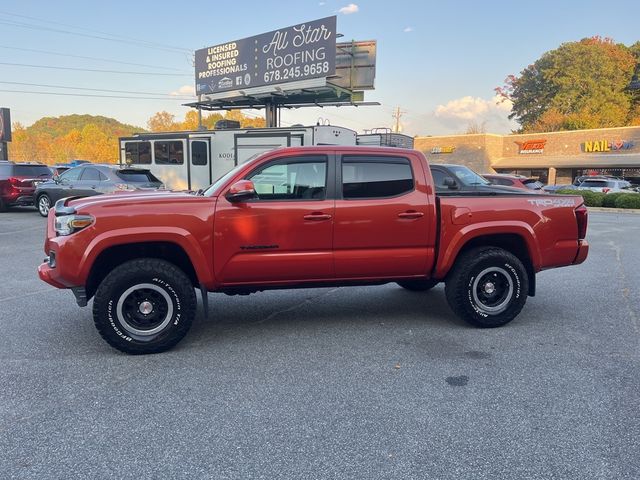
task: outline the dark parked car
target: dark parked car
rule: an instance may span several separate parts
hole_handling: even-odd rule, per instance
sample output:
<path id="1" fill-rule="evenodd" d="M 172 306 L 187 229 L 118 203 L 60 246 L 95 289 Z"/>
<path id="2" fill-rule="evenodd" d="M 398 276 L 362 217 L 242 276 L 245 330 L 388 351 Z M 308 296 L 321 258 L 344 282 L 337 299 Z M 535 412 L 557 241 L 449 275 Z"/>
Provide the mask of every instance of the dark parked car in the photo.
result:
<path id="1" fill-rule="evenodd" d="M 493 184 L 518 188 L 526 190 L 530 193 L 547 193 L 543 191 L 544 184 L 534 178 L 519 175 L 503 174 L 484 174 L 483 177 Z"/>
<path id="2" fill-rule="evenodd" d="M 147 169 L 123 167 L 116 165 L 85 164 L 72 168 L 59 175 L 54 176 L 52 180 L 38 185 L 35 194 L 36 203 L 39 213 L 43 216 L 47 216 L 51 206 L 59 199 L 72 196 L 83 197 L 115 192 L 120 191 L 147 190 L 156 190 L 163 187 L 163 183 Z"/>
<path id="3" fill-rule="evenodd" d="M 520 189 L 498 185 L 494 185 L 477 173 L 464 165 L 450 164 L 430 164 L 430 168 L 433 178 L 437 193 L 441 195 L 477 194 L 516 193 L 525 193 Z"/>
<path id="4" fill-rule="evenodd" d="M 52 172 L 46 165 L 34 163 L 18 163 L 3 161 L 0 164 L 0 211 L 12 206 L 34 205 L 34 194 L 37 183 L 49 180 L 52 176 Z"/>

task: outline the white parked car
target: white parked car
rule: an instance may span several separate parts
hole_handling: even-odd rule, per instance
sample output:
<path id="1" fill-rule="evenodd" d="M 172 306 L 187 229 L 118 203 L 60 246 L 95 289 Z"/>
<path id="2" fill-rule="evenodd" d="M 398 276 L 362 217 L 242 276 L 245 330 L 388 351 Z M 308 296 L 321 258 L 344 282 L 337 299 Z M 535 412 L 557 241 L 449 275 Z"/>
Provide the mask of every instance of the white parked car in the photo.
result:
<path id="1" fill-rule="evenodd" d="M 588 190 L 606 193 L 616 193 L 620 192 L 625 193 L 636 193 L 631 189 L 631 184 L 629 181 L 616 179 L 594 178 L 585 178 L 576 188 L 579 190 Z"/>

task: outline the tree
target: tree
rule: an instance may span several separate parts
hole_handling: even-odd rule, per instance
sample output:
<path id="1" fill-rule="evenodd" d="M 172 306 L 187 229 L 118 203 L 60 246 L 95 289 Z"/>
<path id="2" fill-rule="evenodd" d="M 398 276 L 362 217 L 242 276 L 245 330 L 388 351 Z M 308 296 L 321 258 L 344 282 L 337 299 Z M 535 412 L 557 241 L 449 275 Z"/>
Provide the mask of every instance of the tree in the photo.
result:
<path id="1" fill-rule="evenodd" d="M 620 126 L 627 125 L 633 118 L 640 99 L 628 87 L 640 57 L 640 42 L 631 47 L 615 43 L 609 38 L 593 37 L 576 42 L 565 43 L 556 49 L 543 54 L 541 58 L 524 69 L 519 76 L 509 75 L 505 81 L 505 85 L 496 89 L 497 93 L 514 103 L 509 118 L 514 118 L 521 124 L 523 132 L 535 132 Z"/>
<path id="2" fill-rule="evenodd" d="M 478 123 L 478 122 L 474 120 L 469 122 L 465 131 L 465 134 L 481 134 L 486 133 L 486 120 L 481 123 Z"/>
<path id="3" fill-rule="evenodd" d="M 155 132 L 164 132 L 169 131 L 180 130 L 179 125 L 176 124 L 174 115 L 169 113 L 170 112 L 162 111 L 155 114 L 147 121 L 147 125 L 150 131 Z"/>

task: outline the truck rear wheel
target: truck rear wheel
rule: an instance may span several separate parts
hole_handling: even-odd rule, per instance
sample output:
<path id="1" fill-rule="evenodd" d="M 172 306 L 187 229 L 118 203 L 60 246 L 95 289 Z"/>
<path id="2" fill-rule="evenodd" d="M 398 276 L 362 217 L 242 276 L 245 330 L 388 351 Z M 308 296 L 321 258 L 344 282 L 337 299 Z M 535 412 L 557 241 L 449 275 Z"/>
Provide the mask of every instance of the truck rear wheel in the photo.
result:
<path id="1" fill-rule="evenodd" d="M 410 280 L 405 280 L 397 282 L 400 286 L 408 290 L 413 291 L 418 291 L 422 292 L 430 290 L 440 282 L 430 279 L 412 279 Z"/>
<path id="2" fill-rule="evenodd" d="M 112 347 L 129 354 L 141 354 L 156 353 L 168 350 L 177 344 L 188 332 L 196 312 L 196 299 L 194 289 L 190 280 L 185 273 L 173 264 L 159 259 L 146 258 L 129 261 L 117 267 L 106 276 L 97 289 L 93 305 L 94 322 L 99 333 Z"/>
<path id="3" fill-rule="evenodd" d="M 521 261 L 511 253 L 497 247 L 480 247 L 468 251 L 461 255 L 456 262 L 446 281 L 445 292 L 448 303 L 454 313 L 467 322 L 477 327 L 488 328 L 503 326 L 515 318 L 525 305 L 528 292 L 528 279 L 527 272 Z"/>

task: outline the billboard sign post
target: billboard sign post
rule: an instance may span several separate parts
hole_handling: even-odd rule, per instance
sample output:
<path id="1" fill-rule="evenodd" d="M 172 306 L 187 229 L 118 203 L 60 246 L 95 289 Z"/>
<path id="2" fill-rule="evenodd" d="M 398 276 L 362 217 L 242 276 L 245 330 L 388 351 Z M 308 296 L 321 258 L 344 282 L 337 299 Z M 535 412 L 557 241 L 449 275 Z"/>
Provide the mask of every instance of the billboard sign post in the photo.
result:
<path id="1" fill-rule="evenodd" d="M 8 160 L 8 155 L 7 142 L 11 142 L 11 131 L 10 110 L 7 108 L 0 108 L 0 160 Z"/>
<path id="2" fill-rule="evenodd" d="M 202 49 L 195 51 L 196 95 L 216 94 L 227 92 L 233 92 L 250 88 L 282 84 L 304 80 L 334 76 L 336 69 L 336 15 L 321 19 L 303 23 L 247 38 Z"/>

